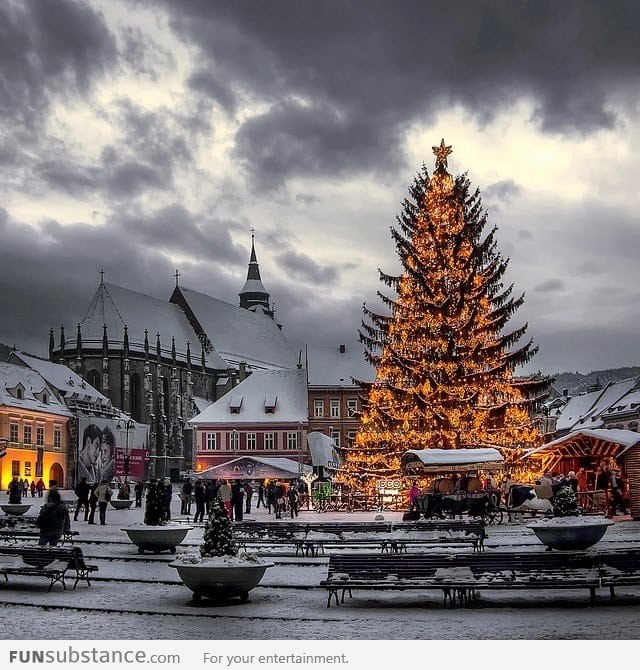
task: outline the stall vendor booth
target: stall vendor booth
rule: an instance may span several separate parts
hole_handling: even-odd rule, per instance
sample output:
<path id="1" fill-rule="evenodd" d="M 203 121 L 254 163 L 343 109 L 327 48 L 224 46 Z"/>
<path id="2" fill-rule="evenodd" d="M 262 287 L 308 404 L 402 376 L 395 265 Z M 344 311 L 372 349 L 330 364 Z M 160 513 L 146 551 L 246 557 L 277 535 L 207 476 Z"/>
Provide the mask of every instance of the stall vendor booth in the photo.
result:
<path id="1" fill-rule="evenodd" d="M 604 463 L 608 468 L 620 468 L 623 474 L 628 480 L 628 492 L 631 515 L 633 519 L 640 519 L 640 433 L 622 429 L 581 429 L 567 434 L 529 452 L 523 457 L 524 461 L 535 462 L 537 470 L 567 474 L 570 470 L 579 473 L 579 477 L 583 482 L 579 496 L 586 499 L 580 503 L 587 509 L 592 502 L 591 496 L 597 493 L 596 478 L 596 469 Z"/>
<path id="2" fill-rule="evenodd" d="M 283 480 L 291 480 L 301 478 L 308 475 L 312 472 L 312 467 L 289 458 L 280 458 L 240 457 L 200 471 L 195 475 L 195 479 L 216 480 L 224 479 L 231 480 L 262 480 L 266 479 Z"/>

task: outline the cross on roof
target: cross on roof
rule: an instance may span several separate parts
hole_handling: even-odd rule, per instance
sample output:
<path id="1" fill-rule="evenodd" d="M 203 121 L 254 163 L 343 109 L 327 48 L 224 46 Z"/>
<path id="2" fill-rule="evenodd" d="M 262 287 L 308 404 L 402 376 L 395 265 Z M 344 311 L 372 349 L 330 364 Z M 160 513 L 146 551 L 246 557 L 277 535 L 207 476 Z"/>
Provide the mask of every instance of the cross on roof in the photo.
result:
<path id="1" fill-rule="evenodd" d="M 176 269 L 174 276 L 175 277 L 176 285 L 177 286 L 178 286 L 180 274 L 178 270 Z"/>
<path id="2" fill-rule="evenodd" d="M 101 283 L 104 283 L 104 276 L 105 272 L 102 268 L 100 271 L 101 281 Z"/>

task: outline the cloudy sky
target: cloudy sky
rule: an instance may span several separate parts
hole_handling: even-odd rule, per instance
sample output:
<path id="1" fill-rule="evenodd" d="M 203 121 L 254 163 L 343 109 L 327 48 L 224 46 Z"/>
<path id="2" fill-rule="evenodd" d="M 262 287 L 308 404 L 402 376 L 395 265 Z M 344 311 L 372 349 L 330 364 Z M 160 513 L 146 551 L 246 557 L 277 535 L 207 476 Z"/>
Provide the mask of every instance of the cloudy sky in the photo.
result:
<path id="1" fill-rule="evenodd" d="M 82 319 L 104 268 L 106 281 L 168 299 L 177 267 L 184 285 L 235 303 L 246 274 L 252 226 L 263 279 L 292 343 L 336 344 L 354 339 L 363 301 L 375 306 L 379 267 L 393 273 L 398 265 L 389 232 L 411 179 L 422 163 L 433 166 L 431 147 L 444 137 L 454 150 L 448 161 L 452 173 L 468 172 L 498 230 L 499 247 L 510 259 L 509 278 L 527 298 L 511 324 L 526 322 L 540 352 L 527 371 L 589 370 L 640 363 L 640 247 L 638 174 L 640 53 L 640 5 L 634 1 L 573 1 L 285 0 L 255 1 L 179 0 L 3 0 L 0 4 L 0 342 L 46 354 L 49 328 Z"/>

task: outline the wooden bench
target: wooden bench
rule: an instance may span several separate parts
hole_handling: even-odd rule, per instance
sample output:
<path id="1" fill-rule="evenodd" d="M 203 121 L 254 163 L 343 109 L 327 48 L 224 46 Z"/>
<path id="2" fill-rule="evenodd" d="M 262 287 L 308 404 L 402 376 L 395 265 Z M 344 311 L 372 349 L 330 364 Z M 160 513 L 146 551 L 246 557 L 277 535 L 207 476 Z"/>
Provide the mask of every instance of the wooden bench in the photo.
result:
<path id="1" fill-rule="evenodd" d="M 0 547 L 0 554 L 11 556 L 8 560 L 0 560 L 0 574 L 4 575 L 6 581 L 8 581 L 8 575 L 43 576 L 50 579 L 49 592 L 55 583 L 60 583 L 66 591 L 65 577 L 69 571 L 75 574 L 74 590 L 80 580 L 85 580 L 90 587 L 89 575 L 99 568 L 95 565 L 90 565 L 86 563 L 80 547 L 59 547 L 24 545 Z"/>
<path id="2" fill-rule="evenodd" d="M 39 531 L 16 527 L 11 529 L 4 529 L 0 530 L 0 540 L 10 543 L 11 542 L 15 543 L 19 540 L 39 539 Z M 60 545 L 71 544 L 75 536 L 79 535 L 79 531 L 68 531 L 61 536 Z"/>
<path id="3" fill-rule="evenodd" d="M 319 584 L 328 590 L 327 608 L 331 606 L 332 599 L 337 604 L 343 603 L 347 592 L 351 598 L 353 590 L 441 590 L 443 594 L 443 606 L 468 605 L 480 589 L 536 589 L 585 588 L 589 590 L 591 604 L 595 601 L 596 588 L 601 584 L 599 564 L 593 556 L 583 552 L 569 555 L 565 553 L 528 553 L 487 552 L 483 553 L 444 555 L 421 554 L 403 555 L 358 554 L 337 554 L 330 556 L 327 578 Z"/>
<path id="4" fill-rule="evenodd" d="M 602 586 L 609 588 L 610 595 L 610 599 L 613 600 L 615 596 L 615 588 L 618 586 L 635 586 L 640 585 L 640 550 L 635 550 L 631 549 L 601 555 L 600 572 Z"/>

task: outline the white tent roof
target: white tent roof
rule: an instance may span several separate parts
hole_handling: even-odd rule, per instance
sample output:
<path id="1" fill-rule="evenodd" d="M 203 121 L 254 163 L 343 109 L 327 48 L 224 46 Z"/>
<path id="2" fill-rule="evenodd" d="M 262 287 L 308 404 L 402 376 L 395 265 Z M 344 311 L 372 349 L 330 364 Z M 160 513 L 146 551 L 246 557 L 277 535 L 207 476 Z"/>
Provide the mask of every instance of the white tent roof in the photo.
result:
<path id="1" fill-rule="evenodd" d="M 198 479 L 262 479 L 266 478 L 277 479 L 295 479 L 301 476 L 312 472 L 312 468 L 305 464 L 300 464 L 295 460 L 282 457 L 265 458 L 252 456 L 242 456 L 204 470 L 194 476 Z"/>
<path id="2" fill-rule="evenodd" d="M 581 429 L 570 433 L 530 451 L 522 457 L 525 458 L 533 457 L 552 452 L 557 447 L 582 437 L 590 438 L 614 443 L 623 447 L 622 451 L 617 455 L 619 456 L 640 442 L 640 433 L 634 431 L 619 429 Z"/>
<path id="3" fill-rule="evenodd" d="M 403 454 L 401 459 L 403 469 L 408 468 L 423 471 L 435 471 L 450 468 L 454 469 L 463 466 L 474 466 L 481 467 L 487 464 L 499 464 L 503 462 L 503 457 L 496 448 L 479 448 L 477 449 L 456 449 L 446 450 L 442 449 L 408 450 Z"/>

